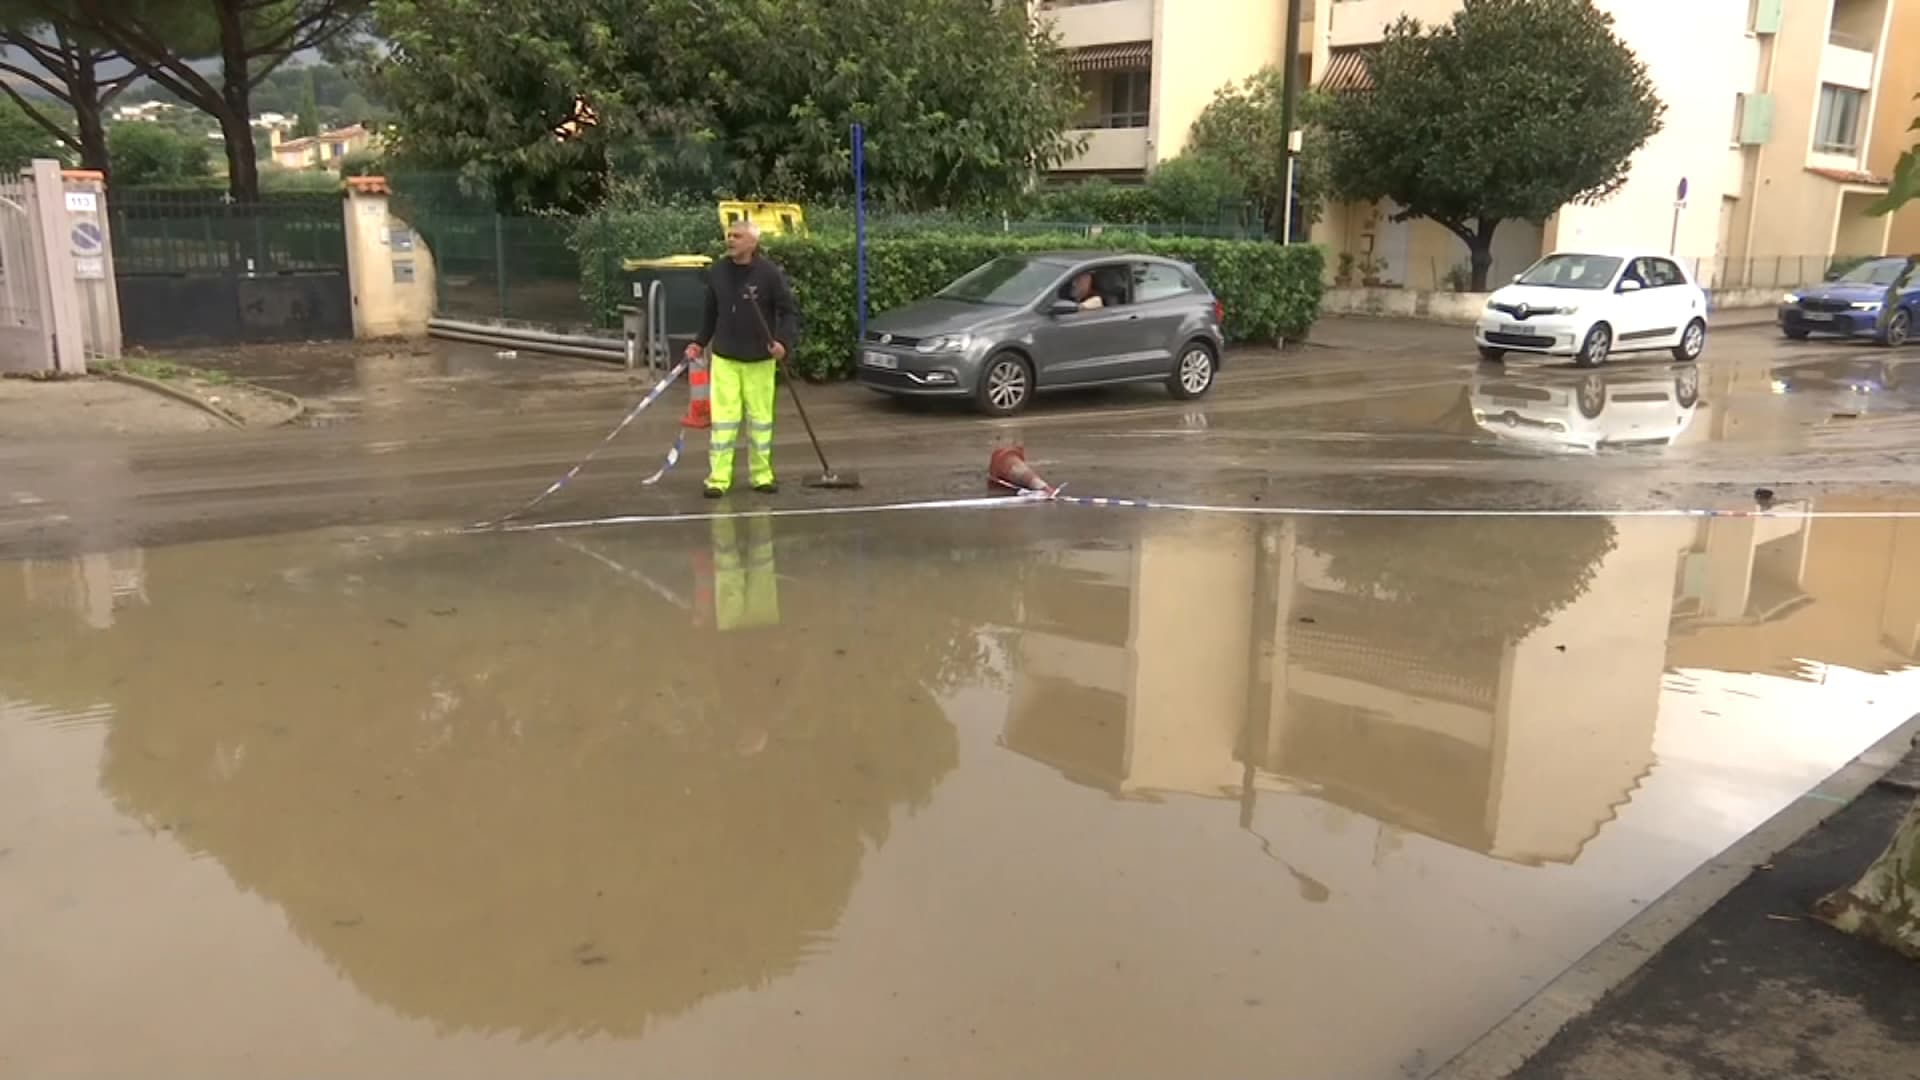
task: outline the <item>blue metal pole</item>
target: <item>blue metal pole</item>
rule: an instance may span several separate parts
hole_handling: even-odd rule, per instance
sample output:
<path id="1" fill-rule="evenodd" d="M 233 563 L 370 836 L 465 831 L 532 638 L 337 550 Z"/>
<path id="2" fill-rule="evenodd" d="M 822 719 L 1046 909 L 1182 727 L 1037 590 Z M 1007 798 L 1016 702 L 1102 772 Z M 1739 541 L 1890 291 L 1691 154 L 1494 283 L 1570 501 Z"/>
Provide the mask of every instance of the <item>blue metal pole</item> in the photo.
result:
<path id="1" fill-rule="evenodd" d="M 864 132 L 861 124 L 854 123 L 851 130 L 854 182 L 856 229 L 857 295 L 857 328 L 860 342 L 866 340 L 868 309 L 867 280 L 867 252 L 864 195 Z"/>

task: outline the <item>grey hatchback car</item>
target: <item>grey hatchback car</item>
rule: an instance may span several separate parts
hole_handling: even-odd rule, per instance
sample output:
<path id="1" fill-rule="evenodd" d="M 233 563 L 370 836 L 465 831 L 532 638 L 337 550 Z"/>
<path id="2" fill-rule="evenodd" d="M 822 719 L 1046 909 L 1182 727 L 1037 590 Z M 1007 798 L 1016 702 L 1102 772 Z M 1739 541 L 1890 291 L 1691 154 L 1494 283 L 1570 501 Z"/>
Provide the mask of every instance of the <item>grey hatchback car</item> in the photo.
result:
<path id="1" fill-rule="evenodd" d="M 873 390 L 896 396 L 970 398 L 988 415 L 1007 416 L 1024 408 L 1036 392 L 1137 382 L 1163 382 L 1177 399 L 1197 398 L 1212 388 L 1223 352 L 1222 307 L 1192 267 L 1159 257 L 1108 252 L 1056 252 L 997 258 L 973 270 L 928 299 L 874 318 L 855 358 L 859 381 Z"/>

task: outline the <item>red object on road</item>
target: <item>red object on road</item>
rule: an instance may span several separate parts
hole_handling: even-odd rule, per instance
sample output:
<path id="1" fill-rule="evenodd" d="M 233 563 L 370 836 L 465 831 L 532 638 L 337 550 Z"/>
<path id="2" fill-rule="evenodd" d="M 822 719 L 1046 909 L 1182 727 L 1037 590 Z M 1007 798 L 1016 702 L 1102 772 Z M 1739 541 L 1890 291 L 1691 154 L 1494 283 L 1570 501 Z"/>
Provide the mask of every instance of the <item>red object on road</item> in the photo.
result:
<path id="1" fill-rule="evenodd" d="M 1056 489 L 1036 473 L 1026 461 L 1023 446 L 1003 446 L 992 453 L 989 465 L 989 486 L 994 488 L 1036 491 L 1051 495 Z"/>

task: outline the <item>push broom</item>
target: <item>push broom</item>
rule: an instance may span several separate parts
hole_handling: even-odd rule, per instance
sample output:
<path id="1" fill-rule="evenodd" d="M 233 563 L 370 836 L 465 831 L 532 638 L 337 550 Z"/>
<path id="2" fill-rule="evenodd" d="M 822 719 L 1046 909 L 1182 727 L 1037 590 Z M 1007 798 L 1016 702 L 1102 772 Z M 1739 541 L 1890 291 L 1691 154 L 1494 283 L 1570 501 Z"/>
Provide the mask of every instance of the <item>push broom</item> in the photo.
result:
<path id="1" fill-rule="evenodd" d="M 797 379 L 782 361 L 786 377 L 785 381 L 820 464 L 822 472 L 803 478 L 803 485 L 815 488 L 848 490 L 862 487 L 858 473 L 835 471 L 830 465 L 805 409 L 803 400 L 797 387 Z M 753 310 L 770 344 L 769 353 L 775 338 L 757 302 L 749 302 L 748 306 Z"/>

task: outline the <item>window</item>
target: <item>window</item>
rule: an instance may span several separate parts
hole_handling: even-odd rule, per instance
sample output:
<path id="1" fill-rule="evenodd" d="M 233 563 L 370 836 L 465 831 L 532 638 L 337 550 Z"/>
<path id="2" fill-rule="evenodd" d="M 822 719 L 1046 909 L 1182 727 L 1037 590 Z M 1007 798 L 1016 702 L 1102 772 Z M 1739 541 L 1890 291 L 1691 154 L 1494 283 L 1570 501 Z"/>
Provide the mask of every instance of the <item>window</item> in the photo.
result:
<path id="1" fill-rule="evenodd" d="M 1819 109 L 1814 132 L 1814 151 L 1823 153 L 1856 155 L 1859 149 L 1858 131 L 1865 105 L 1866 93 L 1860 90 L 1823 83 L 1820 93 Z"/>
<path id="2" fill-rule="evenodd" d="M 1130 303 L 1130 288 L 1132 276 L 1125 265 L 1110 264 L 1084 267 L 1064 281 L 1058 293 L 1060 299 L 1077 300 L 1074 291 L 1077 280 L 1083 276 L 1091 276 L 1091 295 L 1101 298 L 1101 308 L 1113 308 Z"/>
<path id="3" fill-rule="evenodd" d="M 1609 287 L 1622 264 L 1621 258 L 1598 255 L 1570 254 L 1556 254 L 1541 260 L 1521 276 L 1518 283 L 1523 285 L 1590 290 L 1601 290 Z"/>
<path id="4" fill-rule="evenodd" d="M 1151 78 L 1148 69 L 1087 72 L 1082 75 L 1081 87 L 1086 102 L 1080 124 L 1082 128 L 1140 128 L 1148 125 L 1151 102 Z"/>
<path id="5" fill-rule="evenodd" d="M 1135 265 L 1133 269 L 1135 302 L 1147 303 L 1181 296 L 1192 292 L 1192 285 L 1177 268 L 1163 264 L 1149 263 Z"/>
<path id="6" fill-rule="evenodd" d="M 1649 288 L 1657 288 L 1684 284 L 1685 278 L 1678 266 L 1669 260 L 1657 258 L 1641 259 L 1641 275 L 1644 285 Z"/>

